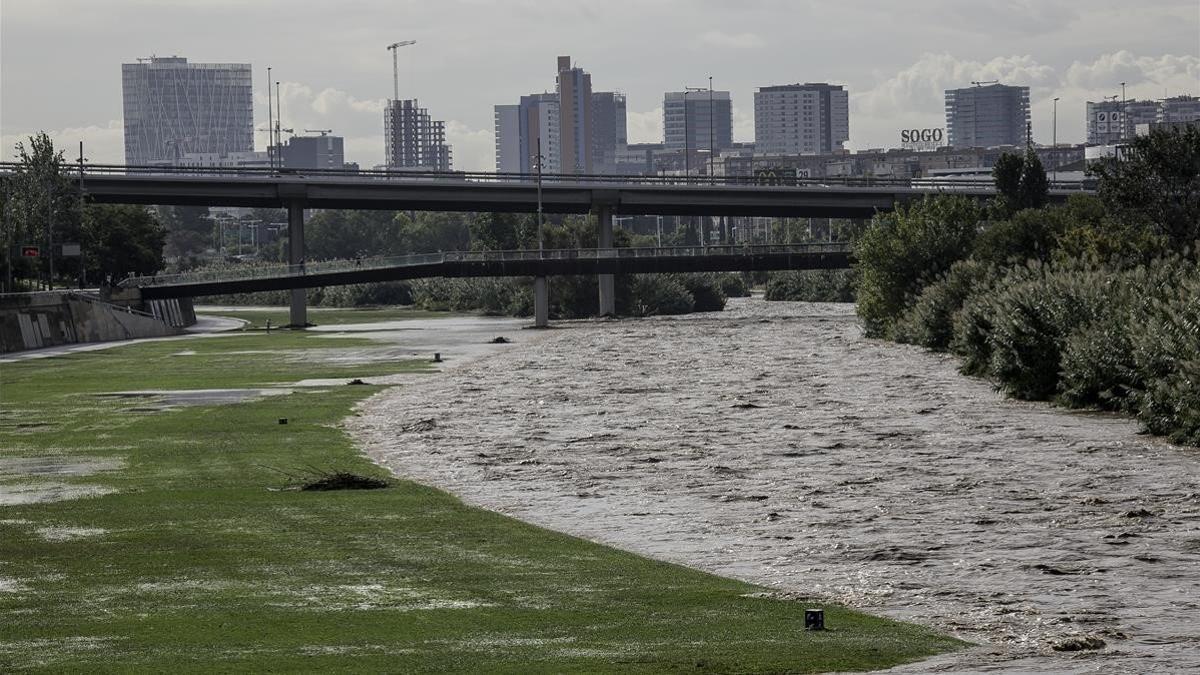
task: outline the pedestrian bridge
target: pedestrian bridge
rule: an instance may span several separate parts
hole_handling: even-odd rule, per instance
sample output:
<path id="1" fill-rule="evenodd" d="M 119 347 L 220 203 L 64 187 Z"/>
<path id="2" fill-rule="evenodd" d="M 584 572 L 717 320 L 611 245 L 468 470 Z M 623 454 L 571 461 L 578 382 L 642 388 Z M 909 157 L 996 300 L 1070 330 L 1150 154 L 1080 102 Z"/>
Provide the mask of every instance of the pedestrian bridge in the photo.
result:
<path id="1" fill-rule="evenodd" d="M 661 247 L 451 252 L 319 262 L 295 265 L 284 264 L 270 265 L 241 264 L 220 269 L 174 275 L 132 277 L 121 282 L 121 288 L 139 288 L 143 300 L 296 289 L 434 277 L 546 277 L 570 275 L 598 275 L 735 271 L 798 270 L 849 268 L 852 259 L 848 243 L 812 243 L 785 245 Z"/>

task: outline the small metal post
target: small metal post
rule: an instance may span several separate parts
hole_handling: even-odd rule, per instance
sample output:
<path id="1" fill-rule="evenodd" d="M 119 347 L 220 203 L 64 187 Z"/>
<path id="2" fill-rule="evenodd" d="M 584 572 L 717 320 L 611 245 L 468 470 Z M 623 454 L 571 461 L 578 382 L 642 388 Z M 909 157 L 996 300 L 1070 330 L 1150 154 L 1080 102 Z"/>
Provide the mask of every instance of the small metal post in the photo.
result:
<path id="1" fill-rule="evenodd" d="M 825 630 L 824 613 L 822 609 L 806 609 L 804 614 L 805 630 L 814 631 L 820 631 Z"/>

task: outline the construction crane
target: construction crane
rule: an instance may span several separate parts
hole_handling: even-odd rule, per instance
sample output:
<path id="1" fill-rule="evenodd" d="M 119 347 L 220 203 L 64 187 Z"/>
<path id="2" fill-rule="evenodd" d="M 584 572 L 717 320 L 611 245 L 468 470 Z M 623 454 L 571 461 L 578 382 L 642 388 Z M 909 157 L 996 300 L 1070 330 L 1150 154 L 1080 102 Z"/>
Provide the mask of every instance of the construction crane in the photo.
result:
<path id="1" fill-rule="evenodd" d="M 986 85 L 994 84 L 998 84 L 999 80 L 992 80 L 988 81 L 973 81 L 970 83 L 976 86 L 979 87 Z"/>
<path id="2" fill-rule="evenodd" d="M 319 133 L 323 136 L 325 136 L 333 131 L 332 129 L 304 129 L 304 133 Z"/>
<path id="3" fill-rule="evenodd" d="M 416 44 L 415 39 L 393 43 L 386 48 L 393 53 L 394 100 L 399 100 L 398 89 L 398 48 Z"/>

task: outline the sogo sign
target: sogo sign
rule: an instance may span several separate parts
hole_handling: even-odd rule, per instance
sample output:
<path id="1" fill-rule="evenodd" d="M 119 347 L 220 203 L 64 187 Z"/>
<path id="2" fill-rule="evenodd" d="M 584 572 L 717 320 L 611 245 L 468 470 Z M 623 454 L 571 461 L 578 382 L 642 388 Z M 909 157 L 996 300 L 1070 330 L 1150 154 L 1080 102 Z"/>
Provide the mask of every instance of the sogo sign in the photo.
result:
<path id="1" fill-rule="evenodd" d="M 902 130 L 900 134 L 902 147 L 917 150 L 931 150 L 943 146 L 944 134 L 943 129 L 939 128 L 931 129 L 908 129 Z"/>

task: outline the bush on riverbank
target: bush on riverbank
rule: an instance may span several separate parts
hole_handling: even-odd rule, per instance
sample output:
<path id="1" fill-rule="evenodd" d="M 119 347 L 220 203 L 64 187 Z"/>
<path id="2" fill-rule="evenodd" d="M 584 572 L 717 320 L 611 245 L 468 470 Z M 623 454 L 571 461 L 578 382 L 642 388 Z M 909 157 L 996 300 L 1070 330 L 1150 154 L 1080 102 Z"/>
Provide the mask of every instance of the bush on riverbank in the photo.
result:
<path id="1" fill-rule="evenodd" d="M 992 378 L 1008 395 L 1023 399 L 1055 401 L 1063 405 L 1121 411 L 1135 415 L 1148 430 L 1180 443 L 1200 444 L 1200 265 L 1194 244 L 1200 236 L 1200 134 L 1195 129 L 1138 137 L 1121 167 L 1101 166 L 1098 196 L 1074 195 L 1066 204 L 1012 212 L 1009 201 L 986 210 L 1005 219 L 984 223 L 984 213 L 951 196 L 930 197 L 894 214 L 877 216 L 856 246 L 860 314 L 868 334 L 940 350 L 950 350 L 963 359 L 963 372 Z"/>
<path id="2" fill-rule="evenodd" d="M 855 286 L 856 276 L 853 270 L 808 270 L 800 271 L 773 272 L 766 278 L 765 299 L 769 301 L 789 301 L 853 303 L 856 299 Z"/>
<path id="3" fill-rule="evenodd" d="M 344 308 L 395 305 L 408 305 L 413 303 L 410 283 L 405 281 L 372 283 L 309 289 L 305 292 L 309 306 L 340 307 Z M 235 306 L 281 306 L 288 305 L 290 301 L 290 291 L 262 291 L 264 292 L 244 293 L 210 296 L 196 299 L 201 304 L 209 304 Z"/>
<path id="4" fill-rule="evenodd" d="M 615 280 L 616 310 L 621 315 L 642 316 L 689 313 L 695 311 L 720 311 L 728 301 L 721 285 L 728 282 L 720 274 L 653 274 L 648 275 L 618 275 Z M 525 278 L 435 278 L 412 281 L 412 300 L 418 308 L 435 311 L 480 311 L 489 315 L 531 316 L 533 312 L 532 280 Z M 550 278 L 550 313 L 553 318 L 572 319 L 595 316 L 599 311 L 597 279 L 593 276 L 565 276 Z"/>

